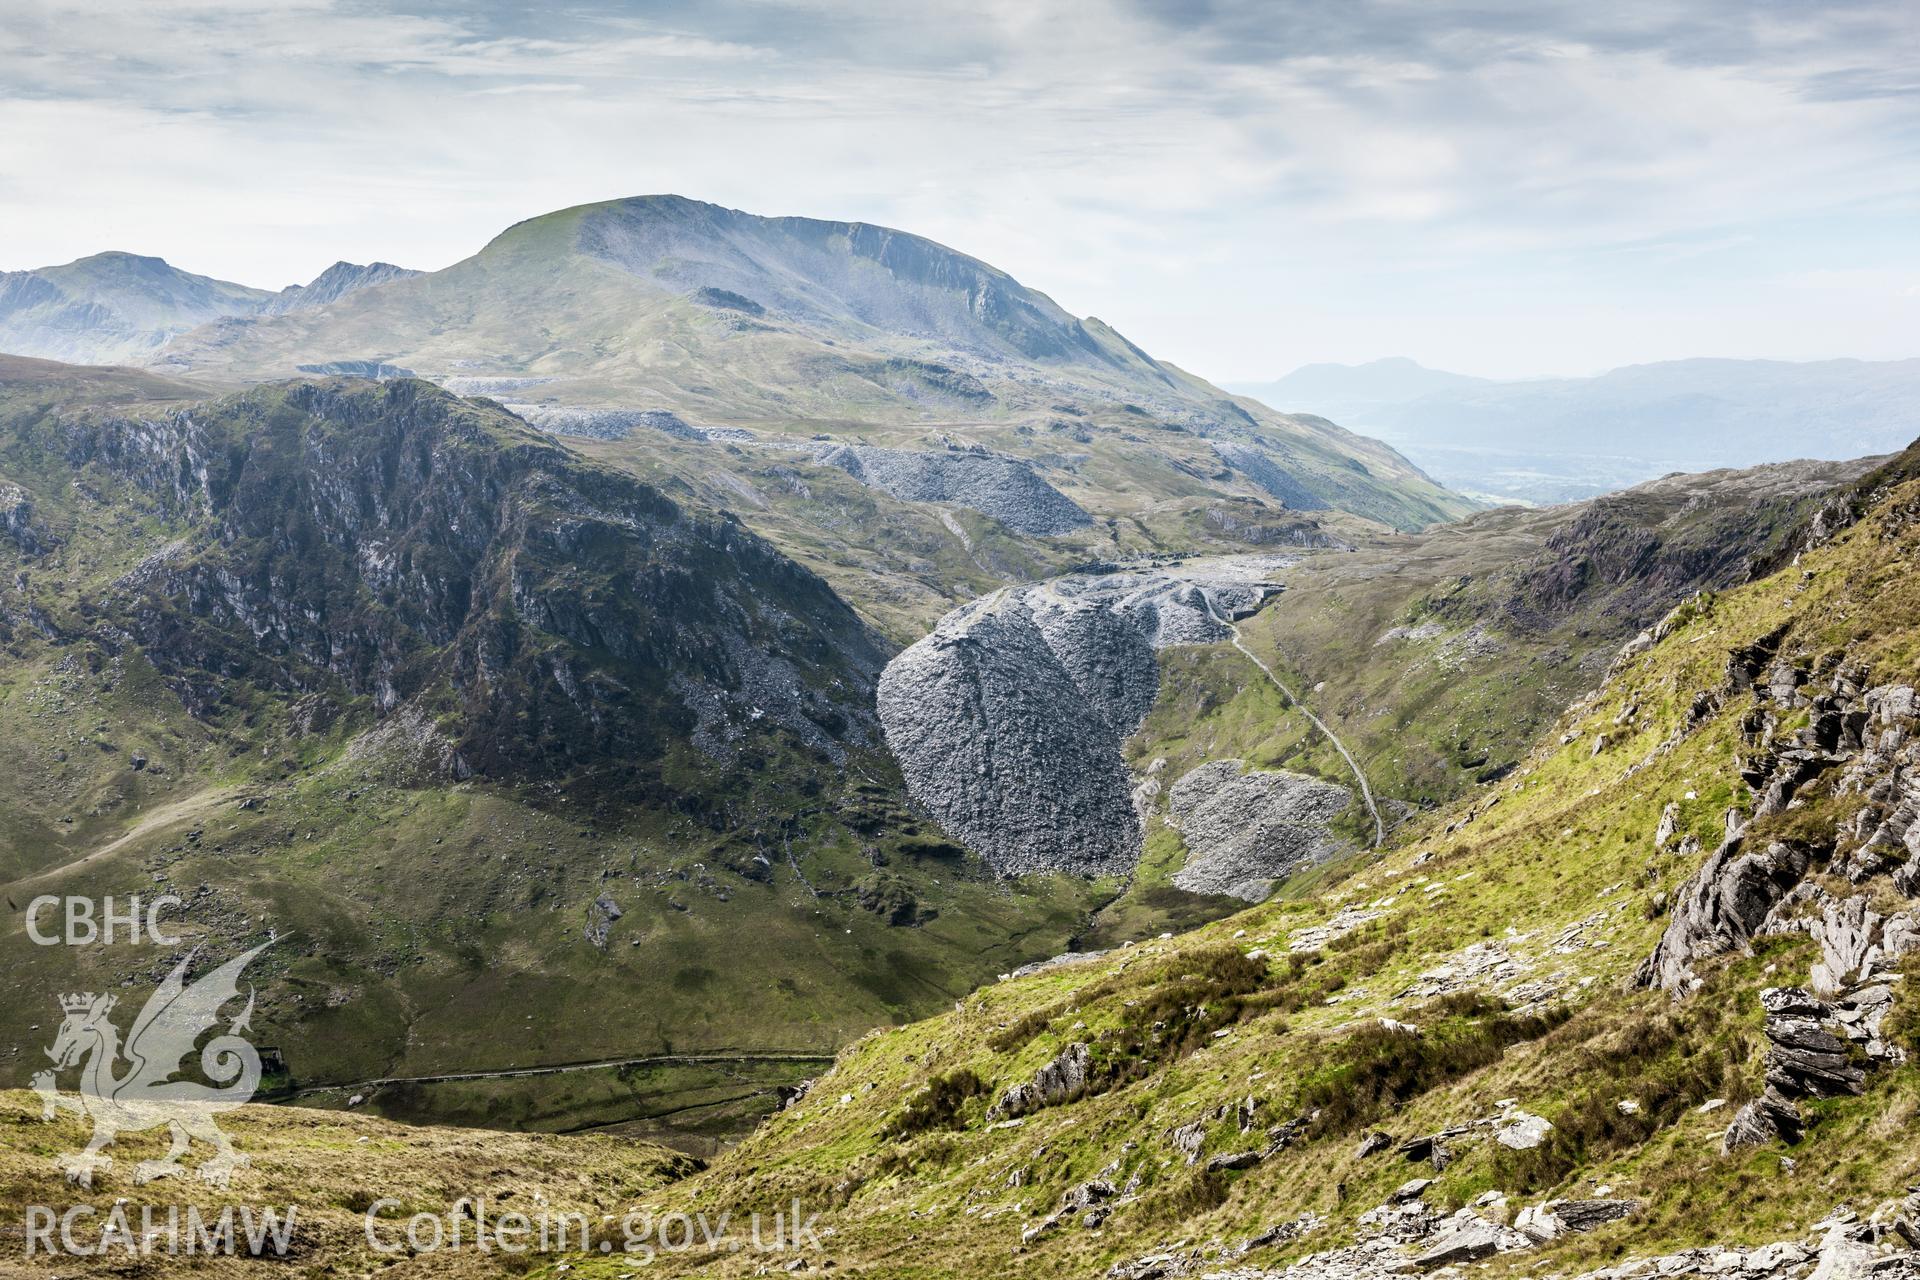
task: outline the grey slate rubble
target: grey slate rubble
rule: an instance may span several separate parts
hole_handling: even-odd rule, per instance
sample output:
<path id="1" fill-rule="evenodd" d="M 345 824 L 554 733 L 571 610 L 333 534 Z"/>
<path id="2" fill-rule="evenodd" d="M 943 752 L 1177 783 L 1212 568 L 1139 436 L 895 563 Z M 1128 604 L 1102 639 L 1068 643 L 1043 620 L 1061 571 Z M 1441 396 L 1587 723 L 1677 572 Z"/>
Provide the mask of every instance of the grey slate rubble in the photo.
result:
<path id="1" fill-rule="evenodd" d="M 707 441 L 707 433 L 688 424 L 677 415 L 667 410 L 545 405 L 514 403 L 506 407 L 534 427 L 548 434 L 606 440 L 626 439 L 637 428 L 645 428 L 686 441 Z"/>
<path id="2" fill-rule="evenodd" d="M 1422 1201 L 1430 1181 L 1419 1179 L 1400 1188 L 1388 1201 L 1355 1218 L 1356 1242 L 1309 1255 L 1282 1269 L 1232 1266 L 1255 1248 L 1294 1239 L 1327 1225 L 1315 1217 L 1287 1224 L 1229 1247 L 1194 1248 L 1184 1244 L 1164 1247 L 1111 1266 L 1106 1280 L 1165 1280 L 1194 1274 L 1213 1280 L 1377 1280 L 1385 1276 L 1436 1271 L 1506 1253 L 1529 1251 L 1565 1233 L 1593 1230 L 1641 1211 L 1640 1202 L 1626 1199 L 1559 1200 L 1526 1209 L 1509 1225 L 1510 1203 L 1501 1192 L 1489 1192 L 1469 1206 L 1448 1214 Z M 1529 1222 L 1536 1224 L 1532 1233 L 1520 1227 Z"/>
<path id="3" fill-rule="evenodd" d="M 1033 587 L 1002 591 L 951 612 L 927 636 L 895 657 L 881 677 L 876 703 L 884 732 L 912 794 L 952 836 L 978 853 L 1001 875 L 1056 871 L 1093 875 L 1130 871 L 1139 858 L 1143 832 L 1121 746 L 1151 709 L 1159 680 L 1155 649 L 1166 645 L 1219 642 L 1229 634 L 1215 616 L 1246 616 L 1277 591 L 1263 576 L 1286 560 L 1244 556 L 1194 576 L 1161 569 L 1071 576 Z"/>
<path id="4" fill-rule="evenodd" d="M 1279 1269 L 1231 1265 L 1250 1248 L 1206 1250 L 1183 1246 L 1157 1250 L 1110 1267 L 1106 1280 L 1167 1280 L 1194 1274 L 1210 1280 L 1373 1280 L 1428 1271 L 1457 1276 L 1462 1266 L 1500 1253 L 1532 1251 L 1565 1231 L 1591 1230 L 1636 1213 L 1641 1206 L 1630 1200 L 1557 1201 L 1521 1211 L 1512 1229 L 1501 1223 L 1507 1202 L 1495 1192 L 1449 1216 L 1419 1204 L 1383 1206 L 1360 1216 L 1358 1242 L 1313 1253 Z M 1653 1257 L 1636 1257 L 1576 1276 L 1571 1280 L 1668 1280 L 1673 1277 L 1712 1276 L 1722 1280 L 1919 1280 L 1920 1194 L 1909 1194 L 1904 1201 L 1882 1205 L 1866 1220 L 1844 1205 L 1801 1238 L 1758 1245 L 1704 1246 Z M 1533 1235 L 1519 1228 L 1557 1214 L 1551 1234 Z"/>
<path id="5" fill-rule="evenodd" d="M 1241 760 L 1224 760 L 1205 763 L 1177 779 L 1168 792 L 1169 819 L 1179 830 L 1189 850 L 1188 862 L 1171 878 L 1174 886 L 1191 892 L 1229 895 L 1251 902 L 1265 901 L 1277 881 L 1326 860 L 1345 847 L 1328 826 L 1353 800 L 1347 788 L 1296 772 L 1246 770 Z"/>
<path id="6" fill-rule="evenodd" d="M 904 501 L 950 504 L 974 510 L 995 519 L 1016 532 L 1037 536 L 1059 535 L 1090 525 L 1093 517 L 1048 482 L 1025 459 L 968 450 L 908 450 L 865 445 L 834 444 L 816 452 L 816 461 L 839 468 L 863 483 Z"/>

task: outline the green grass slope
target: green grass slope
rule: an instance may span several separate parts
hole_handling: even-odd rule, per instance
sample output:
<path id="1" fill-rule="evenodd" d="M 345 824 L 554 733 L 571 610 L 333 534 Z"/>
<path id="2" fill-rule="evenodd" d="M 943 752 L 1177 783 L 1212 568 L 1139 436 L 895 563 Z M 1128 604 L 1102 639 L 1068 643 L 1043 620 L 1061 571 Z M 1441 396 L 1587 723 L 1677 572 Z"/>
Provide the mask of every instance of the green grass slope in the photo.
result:
<path id="1" fill-rule="evenodd" d="M 1738 769 L 1769 694 L 1729 675 L 1764 650 L 1812 679 L 1910 685 L 1920 673 L 1920 576 L 1912 563 L 1920 483 L 1894 473 L 1857 524 L 1825 527 L 1796 563 L 1749 585 L 1697 598 L 1619 664 L 1596 695 L 1576 702 L 1511 774 L 1408 828 L 1388 851 L 1351 861 L 1311 896 L 1270 902 L 1180 937 L 1154 940 L 984 988 L 941 1017 L 866 1036 L 806 1096 L 659 1205 L 747 1206 L 792 1198 L 828 1205 L 833 1260 L 850 1273 L 894 1276 L 1091 1275 L 1144 1255 L 1171 1255 L 1181 1266 L 1267 1268 L 1354 1240 L 1360 1217 L 1414 1175 L 1436 1178 L 1425 1199 L 1447 1209 L 1502 1191 L 1512 1207 L 1606 1191 L 1642 1202 L 1631 1218 L 1487 1263 L 1488 1272 L 1573 1271 L 1667 1249 L 1797 1238 L 1843 1202 L 1864 1214 L 1920 1176 L 1911 1136 L 1920 1090 L 1913 1064 L 1872 1069 L 1862 1095 L 1809 1103 L 1804 1140 L 1721 1154 L 1728 1116 L 1762 1088 L 1761 988 L 1804 983 L 1820 948 L 1795 929 L 1699 962 L 1700 986 L 1679 998 L 1630 981 L 1667 926 L 1667 907 L 1719 837 L 1725 811 L 1753 812 L 1756 798 Z M 1886 799 L 1837 788 L 1838 768 L 1805 784 L 1797 805 L 1754 821 L 1749 847 L 1785 839 L 1811 851 L 1812 881 L 1836 895 L 1854 891 L 1840 874 Z M 1403 1141 L 1497 1115 L 1503 1101 L 1552 1123 L 1547 1142 L 1513 1150 L 1473 1127 L 1454 1137 L 1444 1170 L 1357 1146 L 1376 1129 Z M 1013 1115 L 997 1100 L 1080 1043 L 1086 1065 L 1051 1106 Z M 1919 1052 L 1920 1003 L 1910 982 L 1896 982 L 1889 1034 Z M 1111 1185 L 1099 1212 L 1043 1223 L 1091 1181 Z M 703 1274 L 748 1274 L 756 1260 L 707 1255 L 673 1264 Z M 1883 866 L 1857 882 L 1899 905 Z M 1676 831 L 1662 844 L 1655 832 L 1671 804 Z M 1786 742 L 1799 722 L 1786 713 L 1775 727 Z M 584 1259 L 579 1274 L 619 1274 Z"/>

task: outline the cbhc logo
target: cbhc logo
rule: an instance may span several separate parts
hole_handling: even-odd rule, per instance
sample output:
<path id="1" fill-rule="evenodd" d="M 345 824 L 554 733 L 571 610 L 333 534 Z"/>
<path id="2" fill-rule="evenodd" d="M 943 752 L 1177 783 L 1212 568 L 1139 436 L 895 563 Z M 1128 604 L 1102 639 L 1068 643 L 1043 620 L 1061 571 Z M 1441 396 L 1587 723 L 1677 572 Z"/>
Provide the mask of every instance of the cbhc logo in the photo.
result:
<path id="1" fill-rule="evenodd" d="M 112 944 L 117 938 L 134 944 L 146 940 L 165 946 L 179 945 L 181 937 L 162 933 L 159 920 L 163 909 L 184 905 L 180 896 L 169 894 L 145 902 L 140 895 L 130 896 L 118 907 L 112 895 L 96 903 L 92 898 L 43 895 L 32 899 L 26 913 L 28 937 L 38 946 Z M 55 918 L 64 922 L 64 932 L 49 934 L 41 930 L 42 917 L 55 907 L 61 909 Z"/>

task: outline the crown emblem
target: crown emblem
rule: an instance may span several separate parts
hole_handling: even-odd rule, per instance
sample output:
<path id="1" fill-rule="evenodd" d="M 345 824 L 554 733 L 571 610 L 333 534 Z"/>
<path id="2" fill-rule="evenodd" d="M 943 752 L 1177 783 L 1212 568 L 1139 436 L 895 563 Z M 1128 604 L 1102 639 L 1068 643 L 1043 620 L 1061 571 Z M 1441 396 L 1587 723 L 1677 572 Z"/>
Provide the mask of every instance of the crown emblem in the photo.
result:
<path id="1" fill-rule="evenodd" d="M 93 993 L 88 992 L 60 996 L 59 1002 L 63 1011 L 70 1013 L 82 1013 L 90 1011 L 93 1007 L 97 998 Z M 102 1012 L 110 1010 L 116 1001 L 111 996 L 102 998 Z"/>

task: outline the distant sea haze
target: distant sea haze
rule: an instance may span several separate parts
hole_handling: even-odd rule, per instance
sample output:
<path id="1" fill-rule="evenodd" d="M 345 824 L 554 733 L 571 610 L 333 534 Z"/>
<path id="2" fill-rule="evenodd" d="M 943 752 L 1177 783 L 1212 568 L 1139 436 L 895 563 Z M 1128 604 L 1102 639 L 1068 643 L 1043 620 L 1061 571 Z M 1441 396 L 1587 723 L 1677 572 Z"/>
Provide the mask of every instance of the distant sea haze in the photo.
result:
<path id="1" fill-rule="evenodd" d="M 1407 358 L 1389 358 L 1358 365 L 1311 364 L 1271 383 L 1227 383 L 1229 389 L 1286 412 L 1316 414 L 1390 443 L 1445 486 L 1485 500 L 1548 503 L 1576 500 L 1666 474 L 1807 458 L 1839 459 L 1895 452 L 1909 443 L 1920 429 L 1920 359 L 1879 362 L 1836 360 L 1801 363 L 1757 360 L 1695 359 L 1628 366 L 1593 377 L 1498 381 L 1426 368 Z"/>

